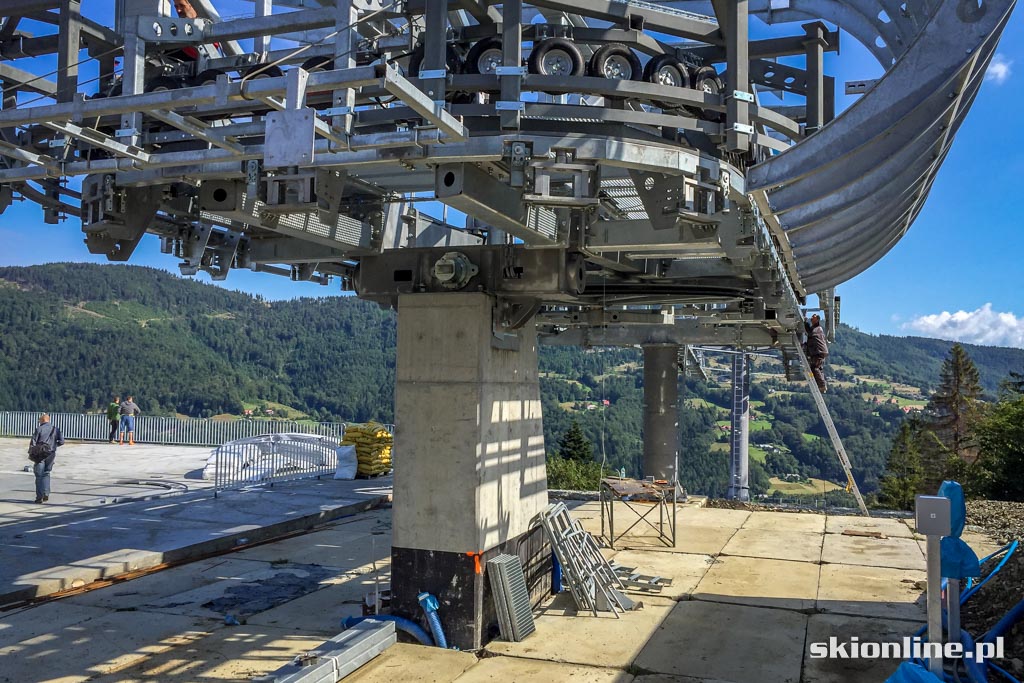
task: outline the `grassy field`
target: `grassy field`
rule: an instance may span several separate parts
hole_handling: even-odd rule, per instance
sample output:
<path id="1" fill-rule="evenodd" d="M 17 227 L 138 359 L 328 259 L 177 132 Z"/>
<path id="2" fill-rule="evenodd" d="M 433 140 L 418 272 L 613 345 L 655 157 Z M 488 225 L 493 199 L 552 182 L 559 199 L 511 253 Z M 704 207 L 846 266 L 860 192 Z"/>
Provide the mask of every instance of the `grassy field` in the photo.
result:
<path id="1" fill-rule="evenodd" d="M 807 484 L 792 482 L 786 482 L 774 477 L 770 479 L 771 485 L 770 493 L 777 491 L 785 495 L 818 494 L 843 488 L 843 487 L 832 482 L 814 478 L 810 479 L 811 484 Z"/>

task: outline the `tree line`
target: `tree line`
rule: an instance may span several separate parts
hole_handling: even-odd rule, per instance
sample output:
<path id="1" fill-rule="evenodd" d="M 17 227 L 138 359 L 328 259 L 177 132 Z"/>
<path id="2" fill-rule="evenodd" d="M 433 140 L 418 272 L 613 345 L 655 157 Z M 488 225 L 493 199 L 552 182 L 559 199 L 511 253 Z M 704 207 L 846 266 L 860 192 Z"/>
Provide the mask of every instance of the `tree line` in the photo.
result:
<path id="1" fill-rule="evenodd" d="M 1024 479 L 1020 475 L 1024 460 L 1024 375 L 1011 370 L 1000 385 L 996 400 L 985 401 L 978 368 L 962 345 L 955 344 L 942 364 L 939 383 L 922 415 L 910 418 L 903 422 L 892 444 L 879 497 L 884 505 L 902 509 L 912 509 L 917 494 L 934 494 L 944 479 L 958 480 L 970 496 L 1013 501 L 1024 500 Z"/>

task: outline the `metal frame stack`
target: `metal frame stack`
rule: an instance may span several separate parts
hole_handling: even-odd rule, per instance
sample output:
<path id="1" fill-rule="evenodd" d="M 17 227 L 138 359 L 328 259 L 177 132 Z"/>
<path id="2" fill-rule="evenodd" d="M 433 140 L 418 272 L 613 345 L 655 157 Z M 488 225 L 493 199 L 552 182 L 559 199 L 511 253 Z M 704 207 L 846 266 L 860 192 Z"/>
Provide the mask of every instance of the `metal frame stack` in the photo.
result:
<path id="1" fill-rule="evenodd" d="M 296 657 L 293 661 L 270 674 L 252 679 L 261 683 L 336 683 L 355 671 L 397 642 L 396 628 L 394 622 L 366 619 L 351 628 L 324 642 L 318 649 Z"/>
<path id="2" fill-rule="evenodd" d="M 507 641 L 520 642 L 535 631 L 531 602 L 520 558 L 513 555 L 502 554 L 488 561 L 487 567 L 502 637 Z"/>
<path id="3" fill-rule="evenodd" d="M 625 587 L 609 563 L 604 557 L 592 535 L 581 527 L 578 521 L 572 519 L 564 503 L 555 503 L 547 506 L 538 516 L 562 568 L 563 579 L 568 586 L 578 609 L 582 611 L 591 611 L 596 616 L 599 611 L 611 611 L 618 617 L 620 611 L 630 611 L 639 605 L 623 593 Z"/>

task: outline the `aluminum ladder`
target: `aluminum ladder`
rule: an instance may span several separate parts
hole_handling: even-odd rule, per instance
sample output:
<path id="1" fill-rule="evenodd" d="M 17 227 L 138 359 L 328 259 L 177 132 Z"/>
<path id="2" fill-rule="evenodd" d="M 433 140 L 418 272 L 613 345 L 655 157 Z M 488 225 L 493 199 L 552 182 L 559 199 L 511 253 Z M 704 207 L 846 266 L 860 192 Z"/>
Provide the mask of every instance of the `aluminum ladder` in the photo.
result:
<path id="1" fill-rule="evenodd" d="M 842 443 L 821 392 L 814 379 L 809 361 L 798 338 L 794 335 L 795 348 L 818 410 L 847 477 L 847 490 L 854 494 L 861 512 L 865 516 L 870 516 L 858 486 L 852 474 L 852 468 L 848 456 Z"/>

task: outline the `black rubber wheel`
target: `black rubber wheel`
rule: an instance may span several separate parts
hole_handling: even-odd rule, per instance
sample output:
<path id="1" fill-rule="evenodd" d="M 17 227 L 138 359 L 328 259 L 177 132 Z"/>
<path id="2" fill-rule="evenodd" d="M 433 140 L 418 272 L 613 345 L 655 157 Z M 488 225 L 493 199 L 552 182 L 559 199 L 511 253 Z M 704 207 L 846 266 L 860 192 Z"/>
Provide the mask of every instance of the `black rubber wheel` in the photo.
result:
<path id="1" fill-rule="evenodd" d="M 214 84 L 218 76 L 224 74 L 224 72 L 216 69 L 208 69 L 191 78 L 191 85 L 196 86 L 200 86 Z"/>
<path id="2" fill-rule="evenodd" d="M 424 56 L 425 50 L 424 46 L 421 44 L 414 49 L 409 58 L 408 77 L 418 77 Z M 449 44 L 446 50 L 446 67 L 449 72 L 454 74 L 463 72 L 463 64 L 459 55 L 453 46 Z"/>
<path id="3" fill-rule="evenodd" d="M 256 65 L 247 69 L 245 76 L 248 80 L 278 77 L 283 75 L 283 71 L 278 66 L 274 65 L 269 66 L 265 65 Z"/>
<path id="4" fill-rule="evenodd" d="M 325 56 L 310 57 L 302 64 L 302 68 L 310 73 L 328 70 L 332 70 L 334 61 L 333 58 Z"/>
<path id="5" fill-rule="evenodd" d="M 468 52 L 465 63 L 465 72 L 471 74 L 494 74 L 497 67 L 501 66 L 503 61 L 502 48 L 502 41 L 496 38 L 487 38 L 476 42 Z"/>
<path id="6" fill-rule="evenodd" d="M 703 66 L 696 69 L 692 75 L 692 88 L 711 94 L 721 94 L 725 89 L 725 85 L 714 68 L 709 66 Z M 696 116 L 710 122 L 723 122 L 726 114 L 715 110 L 692 107 L 686 107 L 687 111 Z"/>
<path id="7" fill-rule="evenodd" d="M 584 62 L 581 52 L 572 41 L 564 38 L 549 38 L 535 44 L 529 56 L 528 63 L 528 71 L 534 74 L 570 77 L 581 75 L 584 71 Z"/>
<path id="8" fill-rule="evenodd" d="M 673 87 L 689 88 L 691 84 L 690 75 L 686 65 L 672 55 L 662 54 L 650 59 L 644 69 L 643 80 L 666 88 Z M 657 100 L 652 100 L 653 104 L 663 109 L 678 108 L 679 105 Z"/>
<path id="9" fill-rule="evenodd" d="M 144 90 L 146 92 L 154 92 L 174 90 L 181 87 L 183 83 L 179 80 L 168 76 L 159 76 L 146 83 Z"/>
<path id="10" fill-rule="evenodd" d="M 642 72 L 640 61 L 633 51 L 624 44 L 612 43 L 601 47 L 594 52 L 588 63 L 588 75 L 613 80 L 640 80 Z"/>

